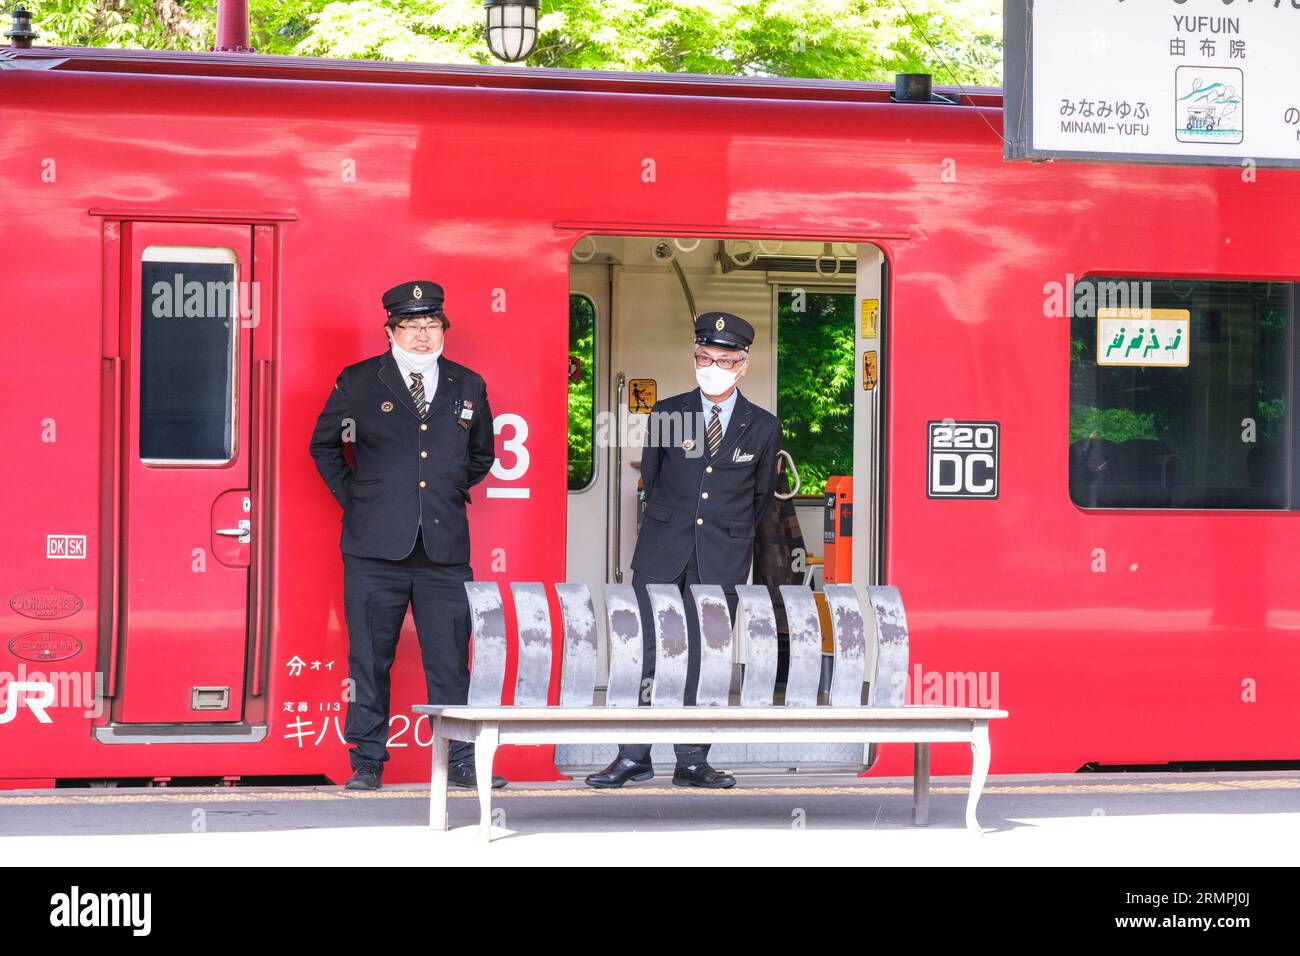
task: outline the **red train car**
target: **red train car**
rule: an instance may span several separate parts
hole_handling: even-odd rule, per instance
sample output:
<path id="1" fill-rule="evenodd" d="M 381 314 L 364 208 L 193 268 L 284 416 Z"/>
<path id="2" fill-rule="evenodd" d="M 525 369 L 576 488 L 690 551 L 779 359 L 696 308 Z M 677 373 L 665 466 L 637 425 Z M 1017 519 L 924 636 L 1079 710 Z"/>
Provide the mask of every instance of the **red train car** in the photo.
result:
<path id="1" fill-rule="evenodd" d="M 0 168 L 5 320 L 0 326 L 4 503 L 0 666 L 8 680 L 0 728 L 0 776 L 10 788 L 86 780 L 345 777 L 340 513 L 306 453 L 311 427 L 339 368 L 384 349 L 379 293 L 411 277 L 442 282 L 453 322 L 446 353 L 486 376 L 496 419 L 498 463 L 469 506 L 476 577 L 503 581 L 611 581 L 625 569 L 635 526 L 635 445 L 627 440 L 628 383 L 666 395 L 690 387 L 683 286 L 698 307 L 739 310 L 760 330 L 746 393 L 763 405 L 777 398 L 783 308 L 804 293 L 849 297 L 852 319 L 853 580 L 899 585 L 912 623 L 912 701 L 993 701 L 1013 716 L 994 730 L 994 773 L 1177 762 L 1294 760 L 1300 707 L 1300 573 L 1293 225 L 1300 211 L 1294 173 L 1003 162 L 998 91 L 947 91 L 956 103 L 893 102 L 887 88 L 854 83 L 454 67 L 213 54 L 35 48 L 0 52 Z M 407 633 L 394 671 L 391 781 L 427 779 L 428 726 L 409 718 L 423 688 L 414 638 Z M 568 360 L 574 309 L 588 313 L 591 411 L 611 423 L 573 481 Z M 1187 334 L 1168 362 L 1109 363 L 1102 331 L 1115 318 Z M 540 780 L 591 758 L 536 748 L 504 753 L 502 772 Z M 885 747 L 873 773 L 907 774 L 911 755 Z M 967 773 L 969 755 L 939 747 L 935 772 Z M 204 301 L 213 286 L 239 294 Z"/>

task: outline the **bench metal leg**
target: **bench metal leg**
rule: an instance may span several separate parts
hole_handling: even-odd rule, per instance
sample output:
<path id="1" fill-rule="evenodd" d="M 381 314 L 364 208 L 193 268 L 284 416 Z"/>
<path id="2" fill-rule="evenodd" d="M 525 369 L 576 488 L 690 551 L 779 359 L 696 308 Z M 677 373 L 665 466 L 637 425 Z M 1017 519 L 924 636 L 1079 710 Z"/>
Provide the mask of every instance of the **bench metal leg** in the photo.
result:
<path id="1" fill-rule="evenodd" d="M 480 809 L 480 838 L 486 841 L 491 841 L 492 821 L 491 803 L 493 762 L 499 739 L 498 726 L 494 723 L 484 723 L 479 729 L 475 743 L 475 770 Z"/>
<path id="2" fill-rule="evenodd" d="M 914 745 L 914 784 L 913 807 L 913 825 L 920 827 L 928 826 L 930 779 L 930 743 L 917 741 Z"/>
<path id="3" fill-rule="evenodd" d="M 976 817 L 976 809 L 989 770 L 991 754 L 988 732 L 987 721 L 977 723 L 974 729 L 974 734 L 971 744 L 973 758 L 971 779 L 966 812 L 966 826 L 970 829 L 979 829 Z"/>
<path id="4" fill-rule="evenodd" d="M 433 717 L 432 769 L 431 773 L 430 814 L 429 826 L 434 829 L 444 831 L 448 829 L 447 805 L 448 789 L 448 763 L 449 741 L 441 735 L 442 717 Z"/>

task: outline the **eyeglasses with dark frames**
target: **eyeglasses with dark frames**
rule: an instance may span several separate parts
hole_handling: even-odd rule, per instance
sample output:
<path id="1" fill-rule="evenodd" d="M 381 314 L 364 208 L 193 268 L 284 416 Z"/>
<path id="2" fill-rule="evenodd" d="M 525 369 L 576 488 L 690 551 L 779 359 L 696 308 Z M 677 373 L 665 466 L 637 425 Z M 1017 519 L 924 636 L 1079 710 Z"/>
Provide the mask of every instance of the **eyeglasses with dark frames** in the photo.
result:
<path id="1" fill-rule="evenodd" d="M 423 333 L 431 334 L 435 330 L 441 331 L 444 327 L 440 321 L 421 323 L 418 324 L 403 322 L 396 324 L 395 328 L 402 330 L 405 334 L 416 335 Z"/>
<path id="2" fill-rule="evenodd" d="M 715 364 L 726 371 L 730 371 L 747 361 L 747 355 L 740 358 L 714 358 L 706 353 L 697 351 L 694 355 L 696 368 L 703 369 Z"/>

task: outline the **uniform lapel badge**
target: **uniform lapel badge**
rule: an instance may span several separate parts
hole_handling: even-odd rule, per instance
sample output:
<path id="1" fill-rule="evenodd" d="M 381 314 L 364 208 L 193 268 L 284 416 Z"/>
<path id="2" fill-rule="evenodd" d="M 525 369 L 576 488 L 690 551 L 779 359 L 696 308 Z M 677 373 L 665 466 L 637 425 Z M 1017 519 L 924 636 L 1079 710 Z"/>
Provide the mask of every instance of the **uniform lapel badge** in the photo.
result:
<path id="1" fill-rule="evenodd" d="M 389 401 L 385 401 L 381 403 L 380 408 L 381 411 L 387 413 L 393 411 L 394 407 L 393 402 Z"/>
<path id="2" fill-rule="evenodd" d="M 753 453 L 742 453 L 739 448 L 736 448 L 733 454 L 732 462 L 737 463 L 743 463 L 752 461 L 755 458 Z"/>
<path id="3" fill-rule="evenodd" d="M 456 423 L 459 427 L 465 430 L 469 428 L 473 413 L 472 402 L 459 399 L 454 402 L 453 411 Z"/>

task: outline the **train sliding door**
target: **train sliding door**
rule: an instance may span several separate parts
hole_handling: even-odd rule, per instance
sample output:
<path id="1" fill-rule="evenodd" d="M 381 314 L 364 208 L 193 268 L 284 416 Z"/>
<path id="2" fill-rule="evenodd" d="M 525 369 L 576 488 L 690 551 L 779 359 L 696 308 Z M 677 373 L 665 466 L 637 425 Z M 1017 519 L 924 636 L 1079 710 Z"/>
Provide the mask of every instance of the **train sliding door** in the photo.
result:
<path id="1" fill-rule="evenodd" d="M 760 531 L 765 566 L 756 571 L 766 583 L 806 585 L 821 602 L 824 579 L 825 491 L 831 478 L 852 479 L 855 520 L 842 524 L 835 581 L 862 585 L 880 583 L 883 570 L 881 505 L 884 405 L 884 255 L 875 244 L 835 241 L 591 235 L 574 244 L 570 261 L 569 468 L 567 580 L 589 585 L 597 595 L 603 582 L 632 580 L 630 566 L 645 505 L 640 462 L 650 410 L 656 401 L 697 388 L 693 361 L 695 316 L 714 309 L 735 312 L 756 330 L 740 392 L 781 419 L 789 493 L 779 505 L 779 518 Z M 720 744 L 713 753 L 722 766 L 860 769 L 871 761 L 862 746 L 806 744 L 761 747 Z M 557 765 L 570 773 L 607 765 L 614 748 L 562 744 L 556 748 Z M 672 765 L 672 748 L 656 744 L 651 753 L 656 763 Z M 736 675 L 742 673 L 747 648 L 736 642 Z M 602 683 L 607 664 L 602 641 L 598 683 Z M 829 689 L 830 640 L 823 675 Z M 778 699 L 784 700 L 784 680 L 778 676 Z"/>
<path id="2" fill-rule="evenodd" d="M 259 511 L 252 480 L 253 364 L 252 227 L 248 225 L 148 223 L 125 224 L 122 239 L 118 430 L 119 445 L 118 624 L 117 683 L 112 716 L 114 723 L 153 724 L 232 722 L 242 720 L 250 639 L 250 569 L 253 553 L 253 524 Z"/>

